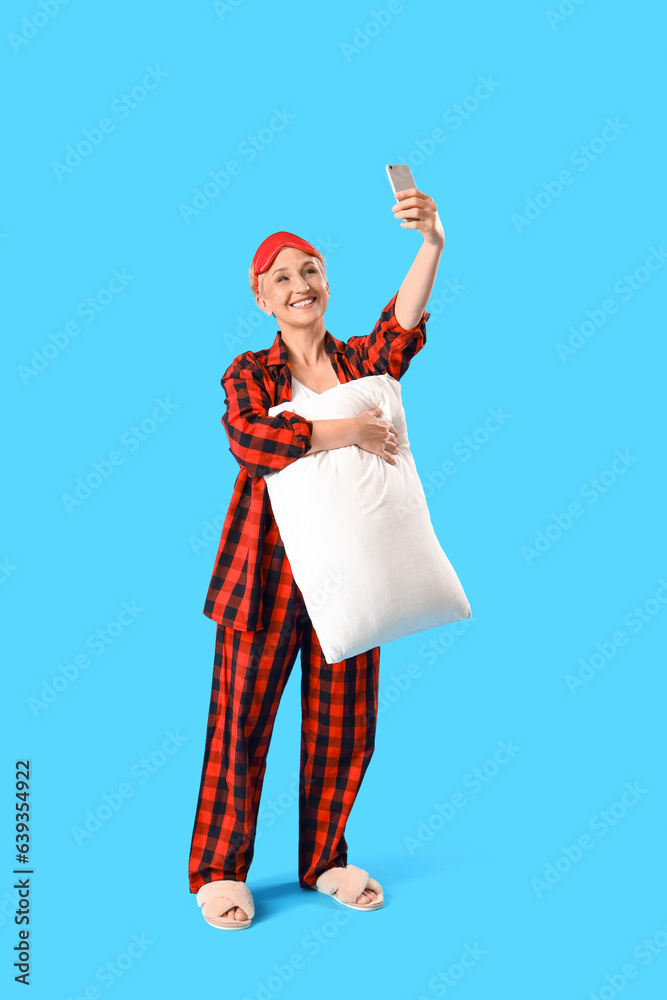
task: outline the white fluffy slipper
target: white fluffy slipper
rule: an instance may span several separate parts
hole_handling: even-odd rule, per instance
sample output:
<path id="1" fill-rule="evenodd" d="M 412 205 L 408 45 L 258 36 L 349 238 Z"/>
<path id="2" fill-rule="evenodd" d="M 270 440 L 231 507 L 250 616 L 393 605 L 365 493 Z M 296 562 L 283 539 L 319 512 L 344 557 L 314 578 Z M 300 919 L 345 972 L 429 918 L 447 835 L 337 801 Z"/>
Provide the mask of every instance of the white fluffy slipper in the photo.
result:
<path id="1" fill-rule="evenodd" d="M 384 904 L 384 899 L 381 885 L 364 870 L 354 865 L 348 865 L 344 867 L 334 867 L 324 872 L 317 880 L 315 886 L 316 890 L 330 896 L 342 905 L 361 911 L 374 910 L 381 908 Z M 375 890 L 378 895 L 375 902 L 367 904 L 356 904 L 355 901 L 365 889 Z"/>
<path id="2" fill-rule="evenodd" d="M 196 897 L 205 920 L 213 927 L 232 930 L 245 929 L 251 925 L 255 912 L 253 897 L 247 885 L 243 882 L 226 879 L 213 881 L 205 884 L 198 891 Z M 233 906 L 241 907 L 248 916 L 248 920 L 223 919 L 222 915 Z"/>

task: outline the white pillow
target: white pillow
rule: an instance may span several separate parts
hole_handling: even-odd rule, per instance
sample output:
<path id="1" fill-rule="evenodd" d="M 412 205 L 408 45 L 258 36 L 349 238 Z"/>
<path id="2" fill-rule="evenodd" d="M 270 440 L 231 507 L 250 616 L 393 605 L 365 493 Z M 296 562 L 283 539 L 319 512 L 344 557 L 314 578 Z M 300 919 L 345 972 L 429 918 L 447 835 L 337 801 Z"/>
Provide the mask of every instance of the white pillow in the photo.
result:
<path id="1" fill-rule="evenodd" d="M 297 402 L 288 401 L 268 409 L 270 417 L 292 407 L 307 420 L 351 417 L 377 406 L 396 427 L 399 446 L 396 466 L 355 445 L 305 454 L 282 469 L 265 476 L 270 501 L 292 571 L 328 664 L 334 663 L 416 632 L 472 617 L 471 609 L 460 582 L 436 536 L 430 518 L 424 491 L 410 450 L 399 382 L 389 374 L 361 377 Z"/>

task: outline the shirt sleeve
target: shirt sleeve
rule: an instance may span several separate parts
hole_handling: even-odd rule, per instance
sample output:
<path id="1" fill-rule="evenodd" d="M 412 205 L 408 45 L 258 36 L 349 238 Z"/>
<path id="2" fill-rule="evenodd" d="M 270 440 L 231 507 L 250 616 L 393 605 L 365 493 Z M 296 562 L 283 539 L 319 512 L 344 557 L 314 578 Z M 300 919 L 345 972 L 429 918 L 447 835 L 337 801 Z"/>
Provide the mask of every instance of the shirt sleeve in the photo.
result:
<path id="1" fill-rule="evenodd" d="M 418 326 L 408 330 L 400 326 L 395 316 L 395 303 L 398 293 L 397 291 L 383 310 L 372 332 L 368 335 L 349 338 L 348 343 L 359 354 L 366 375 L 389 374 L 399 380 L 407 369 L 411 360 L 426 344 L 426 323 L 432 314 L 424 312 Z"/>
<path id="2" fill-rule="evenodd" d="M 223 375 L 221 382 L 226 394 L 226 409 L 222 419 L 230 444 L 230 450 L 241 467 L 246 469 L 250 477 L 260 477 L 283 468 L 303 455 L 310 449 L 313 424 L 293 411 L 285 410 L 275 416 L 269 416 L 267 411 L 272 405 L 265 387 L 261 370 L 248 359 L 236 359 Z"/>

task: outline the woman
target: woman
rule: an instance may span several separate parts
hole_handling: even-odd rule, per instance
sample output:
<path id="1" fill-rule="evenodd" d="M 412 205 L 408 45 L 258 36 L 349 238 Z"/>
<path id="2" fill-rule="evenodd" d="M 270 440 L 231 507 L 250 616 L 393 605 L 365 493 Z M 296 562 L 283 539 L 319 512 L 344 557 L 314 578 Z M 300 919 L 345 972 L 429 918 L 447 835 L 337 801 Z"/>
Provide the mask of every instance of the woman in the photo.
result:
<path id="1" fill-rule="evenodd" d="M 425 342 L 426 307 L 446 238 L 433 199 L 414 188 L 399 192 L 393 210 L 402 227 L 420 230 L 424 240 L 400 288 L 383 311 L 372 333 L 340 342 L 325 329 L 324 316 L 330 295 L 323 258 L 312 245 L 288 232 L 274 233 L 259 246 L 250 269 L 250 281 L 257 305 L 280 325 L 271 348 L 238 355 L 223 376 L 227 408 L 222 420 L 240 470 L 226 517 L 204 613 L 217 622 L 215 660 L 204 760 L 190 853 L 189 884 L 208 923 L 228 930 L 249 927 L 255 912 L 253 900 L 245 881 L 253 856 L 257 816 L 269 745 L 279 700 L 300 649 L 302 718 L 299 805 L 299 885 L 318 890 L 357 910 L 375 910 L 383 905 L 382 887 L 365 870 L 347 863 L 346 822 L 373 752 L 378 700 L 379 646 L 335 664 L 327 664 L 291 571 L 271 508 L 263 476 L 315 451 L 356 445 L 394 464 L 398 446 L 395 427 L 375 408 L 351 418 L 309 421 L 290 409 L 268 417 L 269 407 L 322 392 L 355 378 L 387 373 L 398 379 Z"/>

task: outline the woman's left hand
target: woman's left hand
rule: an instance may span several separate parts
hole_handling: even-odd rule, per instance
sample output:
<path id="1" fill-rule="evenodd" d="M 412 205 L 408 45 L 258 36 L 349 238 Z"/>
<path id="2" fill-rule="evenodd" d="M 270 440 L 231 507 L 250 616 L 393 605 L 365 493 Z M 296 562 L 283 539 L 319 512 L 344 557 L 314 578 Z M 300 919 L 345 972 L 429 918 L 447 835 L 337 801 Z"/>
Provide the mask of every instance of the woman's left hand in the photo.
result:
<path id="1" fill-rule="evenodd" d="M 434 201 L 431 197 L 415 188 L 402 190 L 397 192 L 396 196 L 398 200 L 392 207 L 395 217 L 401 220 L 401 227 L 416 229 L 422 233 L 425 242 L 435 245 L 444 246 L 445 240 L 444 230 Z"/>

